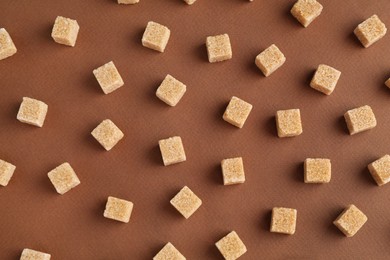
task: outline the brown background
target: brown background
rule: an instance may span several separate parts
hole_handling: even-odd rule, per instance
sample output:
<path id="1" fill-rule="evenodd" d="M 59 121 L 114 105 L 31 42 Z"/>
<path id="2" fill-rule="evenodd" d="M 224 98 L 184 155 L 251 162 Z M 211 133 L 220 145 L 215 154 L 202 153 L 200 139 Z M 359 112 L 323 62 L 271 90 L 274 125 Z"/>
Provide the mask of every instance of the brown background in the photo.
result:
<path id="1" fill-rule="evenodd" d="M 390 27 L 390 2 L 386 0 L 369 1 L 363 0 L 321 0 L 325 11 L 306 30 L 288 13 L 295 0 L 256 1 L 249 3 L 245 0 L 199 0 L 191 7 L 178 0 L 143 0 L 136 6 L 117 5 L 114 0 L 21 1 L 0 0 L 0 26 L 8 29 L 18 49 L 16 56 L 0 61 L 0 158 L 11 162 L 17 166 L 14 176 L 7 187 L 0 188 L 0 259 L 18 259 L 23 248 L 27 247 L 51 253 L 53 259 L 151 259 L 169 240 L 189 259 L 222 259 L 214 243 L 232 230 L 236 230 L 249 250 L 241 259 L 336 258 L 386 259 L 390 257 L 390 206 L 390 186 L 377 187 L 367 170 L 366 165 L 390 151 L 389 116 L 390 91 L 382 84 L 390 75 L 390 36 L 386 37 L 368 49 L 364 49 L 352 33 L 357 24 L 375 13 Z M 371 105 L 377 117 L 378 125 L 375 129 L 355 136 L 348 135 L 343 115 L 348 109 L 367 104 Z M 46 102 L 50 106 L 43 129 L 17 122 L 16 115 L 22 96 L 29 96 Z M 299 137 L 284 139 L 277 138 L 274 116 L 277 109 L 301 108 L 304 133 Z M 356 204 L 368 217 L 368 222 L 354 238 L 347 238 L 331 223 L 350 202 Z M 329 185 L 308 185 L 303 183 L 302 161 L 308 157 L 323 157 L 332 159 L 332 179 Z M 63 196 L 56 193 L 46 173 L 66 160 L 71 164 L 81 180 L 81 185 Z M 270 213 L 273 206 L 293 207 L 298 210 L 297 232 L 292 236 L 269 233 Z M 333 95 L 326 96 L 308 87 L 310 79 L 319 63 L 329 64 L 343 72 Z M 81 28 L 76 46 L 72 48 L 57 44 L 49 37 L 56 15 L 77 19 Z M 106 152 L 90 135 L 91 130 L 106 117 L 111 119 L 125 132 L 125 137 L 111 152 Z M 150 19 L 170 27 L 172 34 L 164 54 L 142 47 L 141 37 L 146 24 Z M 254 64 L 254 56 L 273 43 L 277 44 L 287 57 L 286 65 L 266 79 Z M 233 50 L 233 59 L 219 64 L 208 64 L 205 45 L 205 36 L 229 33 Z M 155 97 L 155 90 L 168 72 L 187 85 L 187 93 L 176 107 L 169 107 Z M 114 61 L 126 85 L 112 94 L 104 95 L 91 71 L 110 60 Z M 187 162 L 167 167 L 163 166 L 157 143 L 159 139 L 175 135 L 182 137 L 187 157 Z M 188 185 L 203 201 L 203 206 L 186 221 L 168 202 L 183 185 Z M 238 129 L 222 120 L 223 111 L 233 94 L 255 105 L 243 129 Z M 135 204 L 129 225 L 103 218 L 104 206 L 108 195 L 131 200 Z M 243 156 L 247 181 L 243 185 L 223 186 L 219 161 L 234 156 Z"/>

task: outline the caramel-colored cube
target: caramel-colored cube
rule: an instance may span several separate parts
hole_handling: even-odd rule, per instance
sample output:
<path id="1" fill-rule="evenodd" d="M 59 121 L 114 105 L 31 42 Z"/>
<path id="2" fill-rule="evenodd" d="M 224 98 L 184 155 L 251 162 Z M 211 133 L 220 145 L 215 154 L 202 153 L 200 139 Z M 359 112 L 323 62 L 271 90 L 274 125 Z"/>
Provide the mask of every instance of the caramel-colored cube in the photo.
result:
<path id="1" fill-rule="evenodd" d="M 243 100 L 233 96 L 230 101 L 223 115 L 223 119 L 233 125 L 239 128 L 242 128 L 250 113 L 253 107 L 252 105 L 248 103 Z"/>
<path id="2" fill-rule="evenodd" d="M 135 4 L 139 3 L 139 0 L 118 0 L 118 4 Z"/>
<path id="3" fill-rule="evenodd" d="M 186 186 L 185 186 L 176 194 L 174 198 L 171 199 L 170 203 L 187 219 L 200 207 L 202 203 L 201 199 Z"/>
<path id="4" fill-rule="evenodd" d="M 92 136 L 108 151 L 112 149 L 124 136 L 123 132 L 110 120 L 109 119 L 105 119 L 91 132 Z"/>
<path id="5" fill-rule="evenodd" d="M 156 96 L 161 100 L 167 104 L 171 106 L 176 106 L 177 104 L 181 99 L 185 93 L 186 91 L 186 85 L 185 85 L 181 82 L 170 75 L 168 74 L 163 81 L 159 87 L 156 92 Z"/>
<path id="6" fill-rule="evenodd" d="M 167 27 L 152 21 L 149 21 L 146 28 L 142 38 L 142 44 L 146 47 L 160 52 L 164 52 L 165 49 L 167 44 L 170 37 L 170 31 Z"/>
<path id="7" fill-rule="evenodd" d="M 94 70 L 93 69 L 93 74 L 94 74 L 100 86 L 105 94 L 108 94 L 116 90 L 124 85 L 123 79 L 121 77 L 116 67 L 113 62 L 114 61 L 109 62 Z"/>
<path id="8" fill-rule="evenodd" d="M 303 132 L 301 120 L 300 111 L 299 109 L 290 109 L 288 110 L 283 110 L 277 111 L 276 116 L 276 120 L 278 136 L 281 137 L 291 137 L 300 135 Z"/>
<path id="9" fill-rule="evenodd" d="M 312 88 L 317 90 L 327 95 L 329 95 L 333 92 L 340 77 L 341 73 L 341 72 L 329 66 L 322 64 L 320 65 L 319 65 L 311 81 L 310 85 Z"/>
<path id="10" fill-rule="evenodd" d="M 65 45 L 73 47 L 75 46 L 78 34 L 80 28 L 76 20 L 71 19 L 60 16 L 57 16 L 57 17 L 54 24 L 51 35 L 55 42 Z"/>
<path id="11" fill-rule="evenodd" d="M 344 115 L 345 120 L 350 133 L 350 135 L 352 135 L 374 128 L 377 124 L 377 122 L 373 111 L 370 106 L 366 105 L 361 107 L 360 107 L 347 111 Z"/>
<path id="12" fill-rule="evenodd" d="M 0 159 L 0 185 L 5 186 L 7 186 L 14 173 L 14 172 L 16 168 L 17 167 L 10 163 Z"/>
<path id="13" fill-rule="evenodd" d="M 169 242 L 153 257 L 153 260 L 183 260 L 187 259 L 174 247 L 174 245 Z"/>
<path id="14" fill-rule="evenodd" d="M 257 56 L 255 60 L 255 63 L 259 69 L 263 72 L 263 74 L 267 77 L 269 76 L 284 64 L 286 60 L 286 58 L 282 52 L 280 50 L 275 44 L 272 44 L 271 46 L 266 49 L 258 55 Z"/>
<path id="15" fill-rule="evenodd" d="M 185 2 L 189 5 L 191 5 L 197 1 L 195 0 L 184 0 L 184 2 Z"/>
<path id="16" fill-rule="evenodd" d="M 331 162 L 329 159 L 315 158 L 307 158 L 304 163 L 304 182 L 307 183 L 329 183 L 331 179 Z"/>
<path id="17" fill-rule="evenodd" d="M 224 185 L 228 185 L 244 183 L 245 181 L 245 175 L 244 170 L 243 161 L 242 157 L 236 157 L 238 158 L 234 158 L 226 159 L 222 160 L 221 165 Z"/>
<path id="18" fill-rule="evenodd" d="M 367 48 L 385 36 L 387 29 L 385 25 L 379 18 L 377 15 L 374 15 L 369 18 L 357 26 L 354 31 L 355 34 L 365 48 Z"/>
<path id="19" fill-rule="evenodd" d="M 390 88 L 390 78 L 386 80 L 385 85 L 389 88 Z"/>
<path id="20" fill-rule="evenodd" d="M 65 162 L 48 173 L 48 176 L 53 185 L 58 193 L 62 195 L 80 184 L 80 181 L 78 177 L 73 169 L 69 163 Z"/>
<path id="21" fill-rule="evenodd" d="M 294 234 L 296 230 L 297 210 L 295 209 L 279 207 L 274 207 L 272 211 L 272 215 L 271 226 L 270 231 L 272 232 L 286 234 L 292 235 Z"/>
<path id="22" fill-rule="evenodd" d="M 384 156 L 375 161 L 368 165 L 368 168 L 372 176 L 378 185 L 381 186 L 389 182 L 390 180 L 390 155 L 384 155 Z"/>
<path id="23" fill-rule="evenodd" d="M 104 213 L 104 217 L 122 222 L 127 223 L 129 222 L 130 218 L 133 208 L 133 203 L 129 201 L 109 196 L 106 205 Z"/>
<path id="24" fill-rule="evenodd" d="M 362 227 L 366 222 L 368 220 L 367 216 L 354 205 L 349 205 L 338 217 L 333 223 L 346 235 L 344 236 L 350 237 L 354 236 Z"/>
<path id="25" fill-rule="evenodd" d="M 177 136 L 176 136 L 168 138 L 159 141 L 159 146 L 161 153 L 164 165 L 166 166 L 186 161 L 186 157 L 181 137 Z"/>
<path id="26" fill-rule="evenodd" d="M 318 1 L 314 0 L 298 0 L 294 5 L 292 9 L 291 8 L 291 13 L 304 27 L 308 27 L 310 23 L 312 23 L 321 13 L 323 9 L 323 7 Z"/>
<path id="27" fill-rule="evenodd" d="M 238 235 L 235 231 L 231 231 L 231 232 L 217 242 L 215 244 L 218 249 L 222 255 L 226 260 L 233 260 L 237 259 L 247 252 L 247 249 L 245 245 Z"/>
<path id="28" fill-rule="evenodd" d="M 5 28 L 0 28 L 0 60 L 2 60 L 13 55 L 17 52 L 17 49 L 13 42 L 13 41 L 9 34 L 6 30 Z"/>
<path id="29" fill-rule="evenodd" d="M 22 253 L 20 259 L 21 260 L 50 260 L 51 256 L 50 254 L 45 253 L 38 251 L 26 248 L 22 251 Z"/>
<path id="30" fill-rule="evenodd" d="M 210 63 L 218 62 L 231 59 L 232 57 L 232 50 L 230 40 L 228 34 L 223 34 L 219 35 L 206 37 L 206 44 L 208 56 L 208 59 Z"/>
<path id="31" fill-rule="evenodd" d="M 23 100 L 21 104 L 17 115 L 17 119 L 21 122 L 32 125 L 36 126 L 41 127 L 43 126 L 48 109 L 48 105 L 41 101 L 31 98 L 27 97 L 23 97 Z"/>

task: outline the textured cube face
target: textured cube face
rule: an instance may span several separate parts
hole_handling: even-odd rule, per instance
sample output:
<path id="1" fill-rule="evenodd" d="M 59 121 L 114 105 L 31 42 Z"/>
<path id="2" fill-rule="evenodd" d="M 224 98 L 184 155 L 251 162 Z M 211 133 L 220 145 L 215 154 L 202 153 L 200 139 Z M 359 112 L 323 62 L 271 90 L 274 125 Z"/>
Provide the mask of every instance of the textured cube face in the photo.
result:
<path id="1" fill-rule="evenodd" d="M 20 260 L 50 260 L 51 256 L 50 254 L 45 253 L 26 248 L 26 249 L 23 250 L 21 255 Z"/>
<path id="2" fill-rule="evenodd" d="M 278 135 L 280 137 L 291 137 L 300 135 L 303 132 L 301 120 L 300 111 L 299 109 L 291 109 L 289 110 L 283 110 L 277 111 L 276 115 L 276 119 Z"/>
<path id="3" fill-rule="evenodd" d="M 0 29 L 0 60 L 2 60 L 13 55 L 17 52 L 17 50 L 12 40 L 12 39 L 6 30 L 7 29 L 1 28 Z"/>
<path id="4" fill-rule="evenodd" d="M 108 151 L 112 149 L 124 136 L 123 132 L 111 121 L 111 120 L 107 119 L 101 122 L 91 133 L 94 138 Z"/>
<path id="5" fill-rule="evenodd" d="M 223 178 L 224 185 L 228 185 L 244 183 L 245 181 L 245 175 L 244 170 L 243 161 L 241 157 L 237 157 L 237 158 L 224 159 L 221 163 Z"/>
<path id="6" fill-rule="evenodd" d="M 160 52 L 164 52 L 170 36 L 170 31 L 167 27 L 162 25 L 155 22 L 150 21 L 148 23 L 142 38 L 142 42 L 143 46 Z"/>
<path id="7" fill-rule="evenodd" d="M 218 62 L 230 59 L 232 58 L 232 50 L 229 37 L 228 34 L 221 34 L 223 35 L 210 36 L 206 38 L 206 44 L 209 62 L 211 63 Z"/>
<path id="8" fill-rule="evenodd" d="M 319 65 L 317 70 L 310 84 L 311 87 L 327 95 L 329 95 L 333 92 L 340 77 L 341 73 L 341 72 L 329 66 L 321 64 L 322 65 Z"/>
<path id="9" fill-rule="evenodd" d="M 368 168 L 372 176 L 378 185 L 381 186 L 389 182 L 390 180 L 390 155 L 386 155 L 368 165 Z"/>
<path id="10" fill-rule="evenodd" d="M 294 5 L 292 9 L 291 10 L 291 14 L 305 27 L 306 27 L 320 15 L 323 9 L 323 7 L 320 3 L 315 0 L 298 0 Z"/>
<path id="11" fill-rule="evenodd" d="M 375 127 L 377 123 L 374 113 L 370 106 L 366 105 L 361 107 L 360 107 L 347 111 L 344 115 L 345 120 L 350 133 L 350 135 L 352 135 L 371 129 Z"/>
<path id="12" fill-rule="evenodd" d="M 65 45 L 73 47 L 75 46 L 79 30 L 79 26 L 76 20 L 71 19 L 60 16 L 57 16 L 52 30 L 52 34 L 51 35 L 55 42 Z"/>
<path id="13" fill-rule="evenodd" d="M 250 113 L 253 107 L 252 105 L 234 96 L 233 96 L 230 101 L 223 115 L 223 119 L 233 125 L 239 128 L 242 128 Z"/>
<path id="14" fill-rule="evenodd" d="M 201 199 L 186 186 L 180 190 L 170 202 L 183 216 L 187 219 L 200 207 L 202 203 Z"/>
<path id="15" fill-rule="evenodd" d="M 174 247 L 174 245 L 169 242 L 153 257 L 153 260 L 183 260 L 187 259 Z"/>
<path id="16" fill-rule="evenodd" d="M 129 222 L 130 218 L 133 208 L 133 203 L 129 201 L 109 196 L 107 201 L 104 213 L 104 217 L 122 222 L 127 223 Z"/>
<path id="17" fill-rule="evenodd" d="M 349 205 L 339 216 L 333 223 L 346 235 L 344 236 L 350 237 L 354 236 L 362 227 L 366 222 L 368 220 L 367 216 L 354 205 Z"/>
<path id="18" fill-rule="evenodd" d="M 266 77 L 270 76 L 270 75 L 283 65 L 286 60 L 286 58 L 276 45 L 272 44 L 271 46 L 266 49 L 257 56 L 255 60 L 255 63 L 257 66 L 263 73 Z"/>
<path id="19" fill-rule="evenodd" d="M 73 169 L 70 165 L 69 163 L 63 163 L 48 173 L 48 176 L 53 185 L 58 193 L 62 195 L 70 190 L 80 184 L 80 181 Z"/>
<path id="20" fill-rule="evenodd" d="M 305 183 L 329 183 L 331 179 L 331 163 L 329 159 L 311 158 L 309 158 L 305 160 L 304 165 L 304 179 Z"/>
<path id="21" fill-rule="evenodd" d="M 272 232 L 278 233 L 287 234 L 291 235 L 295 233 L 296 229 L 297 210 L 289 208 L 275 207 L 272 211 L 271 229 L 269 230 Z"/>
<path id="22" fill-rule="evenodd" d="M 221 239 L 215 244 L 218 249 L 222 255 L 226 260 L 233 260 L 237 259 L 247 252 L 247 248 L 238 235 L 234 230 L 227 235 Z"/>
<path id="23" fill-rule="evenodd" d="M 112 61 L 111 61 L 94 70 L 93 69 L 93 74 L 94 74 L 100 86 L 105 94 L 108 94 L 123 86 L 124 84 L 123 80 L 120 75 L 116 67 Z"/>
<path id="24" fill-rule="evenodd" d="M 118 3 L 121 4 L 135 4 L 139 3 L 139 0 L 118 0 Z"/>
<path id="25" fill-rule="evenodd" d="M 32 125 L 40 127 L 42 127 L 48 110 L 48 105 L 41 101 L 34 99 L 26 97 L 23 97 L 23 100 L 21 104 L 17 115 L 17 119 L 21 122 Z"/>
<path id="26" fill-rule="evenodd" d="M 379 18 L 377 15 L 374 15 L 369 18 L 357 26 L 354 31 L 355 34 L 365 48 L 369 47 L 370 46 L 385 36 L 387 29 L 385 25 Z"/>
<path id="27" fill-rule="evenodd" d="M 177 104 L 183 96 L 186 91 L 186 85 L 176 79 L 170 75 L 168 74 L 163 81 L 159 87 L 156 92 L 156 96 L 161 100 L 167 104 L 171 106 L 176 106 Z"/>
<path id="28" fill-rule="evenodd" d="M 14 165 L 3 160 L 0 160 L 0 185 L 5 186 L 7 186 L 10 180 L 11 179 L 16 168 Z"/>
<path id="29" fill-rule="evenodd" d="M 159 146 L 161 153 L 164 165 L 166 166 L 186 161 L 186 157 L 184 149 L 182 142 L 181 137 L 177 136 L 173 137 L 172 137 L 165 139 L 159 141 Z"/>
<path id="30" fill-rule="evenodd" d="M 184 0 L 184 2 L 185 2 L 189 5 L 191 5 L 197 1 L 195 0 Z"/>

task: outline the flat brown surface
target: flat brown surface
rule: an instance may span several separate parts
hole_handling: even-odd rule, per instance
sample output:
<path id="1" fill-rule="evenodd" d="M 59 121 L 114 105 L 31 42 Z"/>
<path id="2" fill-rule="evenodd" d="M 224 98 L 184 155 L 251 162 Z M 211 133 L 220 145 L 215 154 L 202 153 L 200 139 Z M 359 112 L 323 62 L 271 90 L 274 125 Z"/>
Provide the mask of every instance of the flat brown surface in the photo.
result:
<path id="1" fill-rule="evenodd" d="M 27 247 L 52 254 L 53 259 L 151 259 L 168 240 L 189 259 L 222 259 L 214 243 L 233 229 L 237 232 L 249 250 L 241 259 L 325 259 L 333 258 L 388 259 L 390 234 L 390 186 L 377 187 L 365 166 L 390 151 L 389 116 L 390 91 L 383 84 L 390 75 L 390 35 L 365 50 L 353 34 L 353 29 L 361 22 L 375 13 L 390 27 L 390 2 L 386 0 L 369 1 L 363 0 L 321 0 L 325 11 L 306 30 L 288 13 L 295 0 L 255 1 L 251 4 L 245 0 L 199 0 L 191 7 L 179 0 L 143 0 L 135 6 L 117 5 L 114 0 L 50 0 L 28 1 L 0 0 L 0 26 L 8 30 L 18 49 L 18 54 L 0 62 L 0 158 L 17 165 L 16 171 L 8 186 L 0 188 L 0 259 L 18 259 L 23 248 Z M 379 125 L 370 131 L 349 137 L 343 117 L 346 110 L 367 104 L 373 107 Z M 45 101 L 50 106 L 43 129 L 27 125 L 15 120 L 23 95 Z M 282 140 L 277 137 L 274 116 L 278 109 L 300 108 L 303 122 L 303 135 Z M 368 221 L 354 238 L 346 238 L 331 222 L 352 202 L 368 216 Z M 324 157 L 332 160 L 332 181 L 325 185 L 303 184 L 303 160 L 308 157 Z M 55 43 L 49 35 L 57 14 L 76 19 L 81 27 L 76 46 L 72 48 Z M 66 161 L 71 164 L 81 180 L 81 185 L 62 196 L 56 193 L 47 176 L 48 171 Z M 297 231 L 293 237 L 269 232 L 271 208 L 275 206 L 289 207 L 298 209 Z M 310 88 L 308 83 L 320 62 L 335 67 L 343 73 L 332 96 L 326 96 Z M 142 33 L 149 19 L 170 27 L 172 34 L 165 52 L 161 54 L 141 46 Z M 104 95 L 92 73 L 94 69 L 110 60 L 114 61 L 126 85 L 110 95 Z M 206 36 L 229 33 L 233 50 L 233 59 L 218 64 L 208 64 L 205 43 Z M 267 79 L 254 65 L 255 56 L 272 43 L 276 44 L 287 57 L 286 64 Z M 187 85 L 187 92 L 176 107 L 169 107 L 155 97 L 155 91 L 168 72 Z M 187 162 L 167 167 L 163 166 L 157 140 L 175 135 L 182 137 L 187 157 Z M 232 94 L 250 102 L 254 107 L 243 129 L 236 128 L 222 120 L 223 112 Z M 111 119 L 125 134 L 125 138 L 109 152 L 105 151 L 89 133 L 105 118 Z M 185 185 L 189 186 L 204 202 L 199 210 L 186 221 L 168 202 Z M 103 217 L 105 202 L 109 195 L 133 201 L 135 207 L 129 224 L 123 224 Z M 220 163 L 223 158 L 243 156 L 247 182 L 241 185 L 223 186 Z"/>

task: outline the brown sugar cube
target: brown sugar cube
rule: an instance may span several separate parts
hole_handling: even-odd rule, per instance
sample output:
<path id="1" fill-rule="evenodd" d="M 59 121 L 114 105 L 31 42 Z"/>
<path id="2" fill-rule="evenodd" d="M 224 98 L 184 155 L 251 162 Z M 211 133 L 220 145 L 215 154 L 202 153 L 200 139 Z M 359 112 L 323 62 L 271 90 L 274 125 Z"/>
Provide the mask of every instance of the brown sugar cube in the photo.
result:
<path id="1" fill-rule="evenodd" d="M 139 0 L 118 0 L 118 4 L 135 4 L 139 3 Z"/>
<path id="2" fill-rule="evenodd" d="M 307 183 L 329 183 L 331 179 L 331 163 L 329 159 L 313 158 L 307 158 L 304 163 L 304 182 Z"/>
<path id="3" fill-rule="evenodd" d="M 168 74 L 158 88 L 156 92 L 156 96 L 161 100 L 167 104 L 171 106 L 176 106 L 177 104 L 181 99 L 186 91 L 186 85 L 176 79 L 170 75 Z"/>
<path id="4" fill-rule="evenodd" d="M 311 81 L 310 85 L 312 88 L 317 90 L 327 95 L 329 95 L 333 92 L 340 77 L 341 73 L 341 72 L 329 66 L 322 64 L 320 65 L 319 65 Z"/>
<path id="5" fill-rule="evenodd" d="M 110 120 L 109 119 L 105 119 L 91 132 L 92 136 L 108 151 L 112 149 L 124 136 L 123 132 Z"/>
<path id="6" fill-rule="evenodd" d="M 174 198 L 171 199 L 170 203 L 187 219 L 200 207 L 202 203 L 201 199 L 186 186 L 185 186 L 176 194 Z"/>
<path id="7" fill-rule="evenodd" d="M 0 60 L 2 60 L 13 55 L 17 52 L 17 50 L 9 34 L 6 30 L 5 28 L 0 28 Z"/>
<path id="8" fill-rule="evenodd" d="M 381 186 L 389 182 L 390 180 L 390 155 L 384 155 L 384 156 L 375 161 L 368 165 L 368 168 L 372 176 L 378 185 Z"/>
<path id="9" fill-rule="evenodd" d="M 282 52 L 280 50 L 275 44 L 272 44 L 271 46 L 266 49 L 258 55 L 257 56 L 255 60 L 255 63 L 259 69 L 263 72 L 263 74 L 267 77 L 269 76 L 284 64 L 286 60 L 286 58 Z"/>
<path id="10" fill-rule="evenodd" d="M 174 247 L 174 245 L 169 242 L 153 257 L 153 260 L 183 260 L 187 259 Z"/>
<path id="11" fill-rule="evenodd" d="M 367 216 L 354 205 L 349 205 L 338 217 L 333 223 L 348 237 L 351 237 L 355 235 L 361 228 L 366 222 L 368 220 Z"/>
<path id="12" fill-rule="evenodd" d="M 57 17 L 54 24 L 51 35 L 55 42 L 65 45 L 73 47 L 75 46 L 79 30 L 79 26 L 76 20 L 71 19 L 60 16 L 57 16 Z"/>
<path id="13" fill-rule="evenodd" d="M 233 96 L 230 101 L 223 115 L 223 119 L 233 125 L 239 128 L 242 128 L 250 113 L 253 107 L 252 105 L 234 96 Z"/>
<path id="14" fill-rule="evenodd" d="M 65 162 L 48 173 L 48 176 L 53 185 L 58 193 L 62 195 L 80 184 L 80 181 L 73 169 L 70 165 L 69 163 Z"/>
<path id="15" fill-rule="evenodd" d="M 270 231 L 272 232 L 286 234 L 292 235 L 294 234 L 296 230 L 297 210 L 295 209 L 279 207 L 274 207 L 272 211 L 272 217 Z"/>
<path id="16" fill-rule="evenodd" d="M 191 5 L 197 1 L 195 0 L 184 0 L 184 2 L 185 2 L 189 5 Z"/>
<path id="17" fill-rule="evenodd" d="M 223 256 L 226 260 L 233 260 L 237 259 L 247 252 L 247 249 L 245 245 L 238 235 L 235 231 L 232 231 L 224 237 L 217 242 L 215 244 L 218 249 Z"/>
<path id="18" fill-rule="evenodd" d="M 210 63 L 218 62 L 231 59 L 232 57 L 232 50 L 230 40 L 228 34 L 223 34 L 219 35 L 213 36 L 208 36 L 206 39 L 206 44 L 208 56 L 208 59 Z"/>
<path id="19" fill-rule="evenodd" d="M 370 46 L 386 35 L 387 29 L 385 25 L 379 18 L 377 15 L 374 15 L 369 18 L 363 22 L 361 23 L 355 28 L 354 33 L 360 41 L 365 48 L 369 47 Z"/>
<path id="20" fill-rule="evenodd" d="M 323 9 L 323 7 L 318 1 L 314 0 L 298 0 L 294 5 L 292 9 L 291 8 L 291 13 L 304 27 L 308 27 L 310 23 L 314 21 L 321 13 Z"/>
<path id="21" fill-rule="evenodd" d="M 352 135 L 374 128 L 377 124 L 377 122 L 374 114 L 373 111 L 370 106 L 366 105 L 361 107 L 360 107 L 347 111 L 344 115 L 345 120 L 351 136 Z"/>
<path id="22" fill-rule="evenodd" d="M 30 249 L 26 248 L 22 251 L 22 253 L 20 259 L 21 260 L 50 260 L 51 256 L 50 254 L 45 253 Z"/>
<path id="23" fill-rule="evenodd" d="M 129 201 L 109 196 L 106 205 L 104 213 L 104 217 L 122 222 L 127 223 L 129 222 L 130 218 L 133 208 L 133 203 Z"/>
<path id="24" fill-rule="evenodd" d="M 159 141 L 159 146 L 161 153 L 164 165 L 166 166 L 186 161 L 186 157 L 181 137 L 177 136 L 176 136 L 168 138 Z"/>
<path id="25" fill-rule="evenodd" d="M 245 181 L 245 175 L 244 170 L 243 161 L 242 157 L 236 157 L 238 158 L 234 158 L 226 159 L 222 160 L 221 165 L 224 185 L 228 185 L 244 183 Z"/>
<path id="26" fill-rule="evenodd" d="M 113 62 L 114 61 L 109 62 L 94 70 L 93 69 L 93 74 L 94 74 L 100 86 L 105 94 L 108 94 L 123 86 L 124 84 L 123 80 L 120 75 L 116 67 Z"/>
<path id="27" fill-rule="evenodd" d="M 16 168 L 17 167 L 12 164 L 0 159 L 0 185 L 5 186 L 7 186 L 14 173 L 14 172 Z"/>
<path id="28" fill-rule="evenodd" d="M 276 116 L 276 120 L 278 136 L 281 137 L 291 137 L 300 135 L 303 132 L 301 120 L 300 111 L 299 109 L 290 109 L 288 110 L 283 110 L 277 111 Z"/>
<path id="29" fill-rule="evenodd" d="M 48 110 L 48 105 L 41 101 L 31 98 L 27 97 L 23 97 L 23 100 L 21 104 L 17 115 L 17 119 L 21 122 L 32 125 L 40 127 L 42 127 Z"/>
<path id="30" fill-rule="evenodd" d="M 170 31 L 167 27 L 152 21 L 149 21 L 146 28 L 142 38 L 142 44 L 146 47 L 160 52 L 164 52 L 165 49 L 167 44 L 170 37 Z"/>

